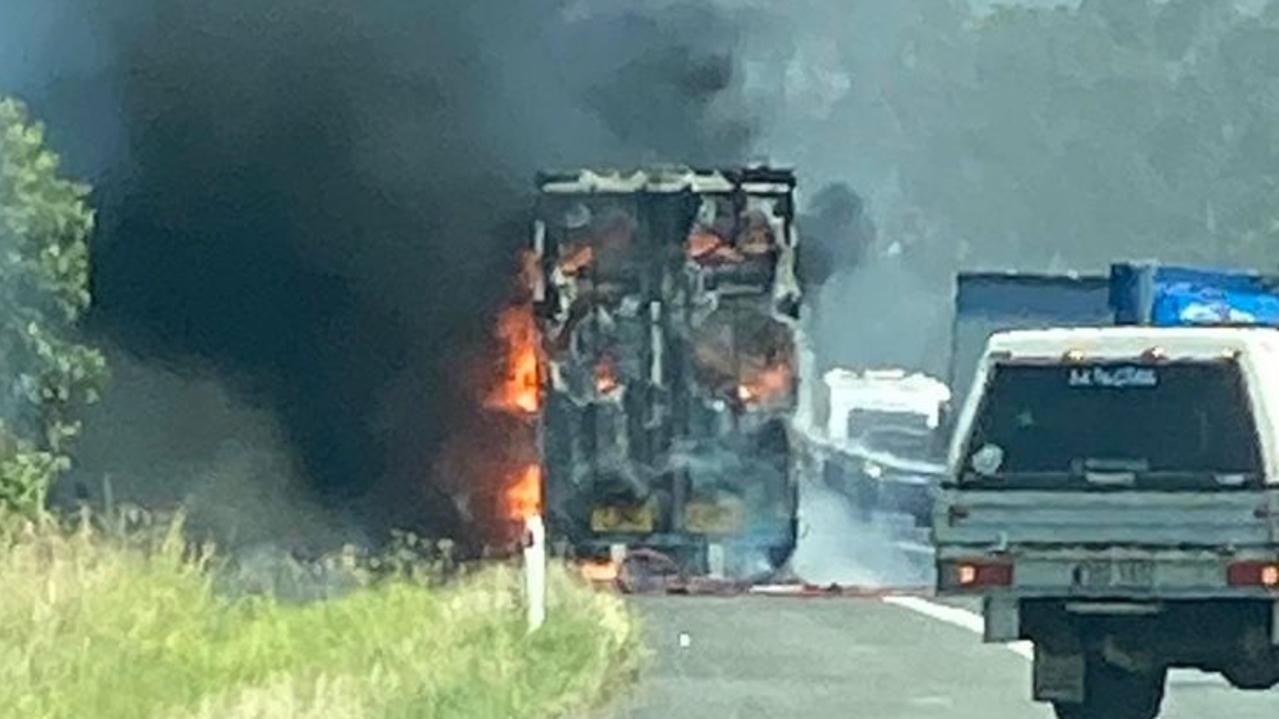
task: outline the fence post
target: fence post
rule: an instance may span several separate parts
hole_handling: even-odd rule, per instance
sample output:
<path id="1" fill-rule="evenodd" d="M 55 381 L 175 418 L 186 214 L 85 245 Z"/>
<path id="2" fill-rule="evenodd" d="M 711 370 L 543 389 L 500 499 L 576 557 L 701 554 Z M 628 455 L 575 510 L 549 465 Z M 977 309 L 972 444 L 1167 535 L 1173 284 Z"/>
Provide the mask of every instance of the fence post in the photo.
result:
<path id="1" fill-rule="evenodd" d="M 524 550 L 523 548 L 524 562 L 525 592 L 528 628 L 529 634 L 535 631 L 544 623 L 546 616 L 546 582 L 547 560 L 545 526 L 541 515 L 534 514 L 526 518 Z"/>

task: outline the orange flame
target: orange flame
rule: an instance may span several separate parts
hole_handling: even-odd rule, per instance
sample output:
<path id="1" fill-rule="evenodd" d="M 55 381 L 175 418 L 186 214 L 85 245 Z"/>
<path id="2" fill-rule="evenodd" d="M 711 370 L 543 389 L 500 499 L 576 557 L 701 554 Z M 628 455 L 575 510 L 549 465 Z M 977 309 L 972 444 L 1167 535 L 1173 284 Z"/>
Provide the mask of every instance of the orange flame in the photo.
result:
<path id="1" fill-rule="evenodd" d="M 540 368 L 537 330 L 531 306 L 526 304 L 517 304 L 504 309 L 498 319 L 497 335 L 505 346 L 505 374 L 487 398 L 485 406 L 514 414 L 536 414 L 540 409 Z"/>
<path id="2" fill-rule="evenodd" d="M 619 386 L 619 381 L 617 375 L 615 362 L 611 356 L 605 355 L 596 364 L 594 372 L 595 383 L 597 391 L 601 394 L 607 395 Z"/>
<path id="3" fill-rule="evenodd" d="M 542 471 L 539 464 L 533 463 L 524 467 L 515 478 L 513 483 L 507 486 L 504 495 L 506 512 L 509 519 L 522 520 L 540 513 L 542 509 Z"/>
<path id="4" fill-rule="evenodd" d="M 713 232 L 695 231 L 688 238 L 685 248 L 688 257 L 701 263 L 712 261 L 740 262 L 745 258 L 737 249 Z"/>
<path id="5" fill-rule="evenodd" d="M 698 259 L 713 252 L 724 244 L 723 240 L 713 233 L 705 232 L 694 232 L 689 236 L 686 248 L 687 254 L 694 259 Z"/>
<path id="6" fill-rule="evenodd" d="M 791 389 L 793 378 L 793 372 L 789 365 L 779 364 L 761 370 L 748 379 L 741 382 L 738 387 L 738 398 L 745 403 L 765 402 L 786 395 Z"/>
<path id="7" fill-rule="evenodd" d="M 496 334 L 502 345 L 502 373 L 484 401 L 487 408 L 527 420 L 537 415 L 541 408 L 541 363 L 540 338 L 531 303 L 519 303 L 508 306 L 498 316 Z M 542 468 L 537 462 L 517 463 L 503 473 L 497 511 L 507 519 L 521 521 L 542 511 Z M 535 453 L 530 424 L 526 430 L 507 437 L 514 455 L 528 457 Z"/>
<path id="8" fill-rule="evenodd" d="M 594 249 L 589 245 L 582 245 L 567 251 L 559 263 L 559 268 L 567 274 L 577 274 L 594 262 Z"/>
<path id="9" fill-rule="evenodd" d="M 620 567 L 611 560 L 597 560 L 586 562 L 580 566 L 581 575 L 588 582 L 595 584 L 608 584 L 616 582 L 620 575 Z"/>

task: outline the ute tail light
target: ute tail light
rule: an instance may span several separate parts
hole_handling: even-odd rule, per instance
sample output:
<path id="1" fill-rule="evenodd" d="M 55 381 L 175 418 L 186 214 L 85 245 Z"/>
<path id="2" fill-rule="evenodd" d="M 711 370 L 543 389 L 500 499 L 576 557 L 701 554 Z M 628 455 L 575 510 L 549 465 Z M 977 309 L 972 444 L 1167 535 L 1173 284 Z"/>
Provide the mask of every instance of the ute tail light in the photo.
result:
<path id="1" fill-rule="evenodd" d="M 986 588 L 1011 586 L 1013 582 L 1014 566 L 1010 560 L 994 559 L 974 559 L 942 563 L 940 574 L 942 586 L 947 589 L 974 590 Z"/>
<path id="2" fill-rule="evenodd" d="M 1279 590 L 1279 562 L 1271 561 L 1244 561 L 1230 564 L 1227 573 L 1228 582 L 1229 586 L 1246 587 L 1260 587 Z"/>

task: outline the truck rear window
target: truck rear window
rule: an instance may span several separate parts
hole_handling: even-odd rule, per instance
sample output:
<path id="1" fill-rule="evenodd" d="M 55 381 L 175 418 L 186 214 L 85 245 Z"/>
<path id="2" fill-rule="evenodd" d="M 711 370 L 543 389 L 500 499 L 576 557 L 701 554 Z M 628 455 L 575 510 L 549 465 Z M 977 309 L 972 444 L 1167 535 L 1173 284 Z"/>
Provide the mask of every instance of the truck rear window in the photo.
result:
<path id="1" fill-rule="evenodd" d="M 1005 364 L 995 367 L 970 436 L 964 470 L 967 480 L 996 482 L 1004 486 L 1053 484 L 1075 482 L 1097 487 L 1139 484 L 1162 488 L 1183 483 L 1195 486 L 1250 486 L 1263 472 L 1250 405 L 1237 362 L 1223 360 L 1211 362 L 1129 363 L 1050 365 Z"/>

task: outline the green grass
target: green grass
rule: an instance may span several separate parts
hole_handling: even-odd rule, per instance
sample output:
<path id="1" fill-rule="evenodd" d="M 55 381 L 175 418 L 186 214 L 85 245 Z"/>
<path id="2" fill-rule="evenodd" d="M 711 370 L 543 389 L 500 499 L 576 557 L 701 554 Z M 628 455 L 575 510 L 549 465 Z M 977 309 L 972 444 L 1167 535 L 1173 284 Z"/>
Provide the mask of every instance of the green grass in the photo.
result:
<path id="1" fill-rule="evenodd" d="M 0 716 L 27 719 L 180 719 L 450 717 L 509 719 L 574 715 L 608 698 L 634 676 L 640 657 L 635 621 L 617 597 L 593 591 L 561 569 L 552 570 L 550 614 L 544 628 L 528 636 L 522 616 L 518 571 L 508 565 L 491 564 L 447 583 L 433 584 L 398 576 L 381 579 L 334 598 L 308 603 L 286 602 L 267 595 L 233 596 L 215 589 L 208 559 L 192 559 L 175 533 L 153 542 L 123 541 L 84 531 L 72 532 L 28 527 L 0 530 Z"/>

